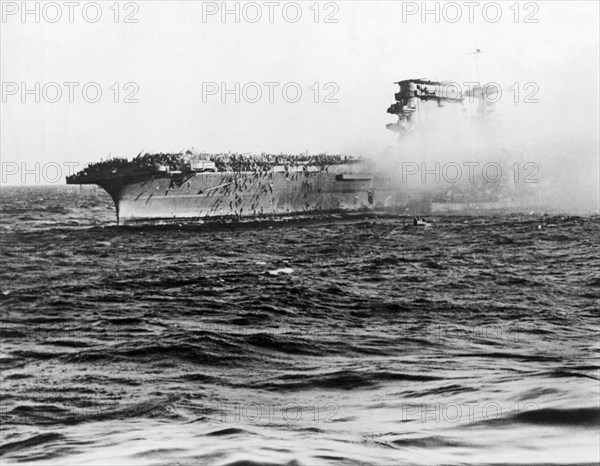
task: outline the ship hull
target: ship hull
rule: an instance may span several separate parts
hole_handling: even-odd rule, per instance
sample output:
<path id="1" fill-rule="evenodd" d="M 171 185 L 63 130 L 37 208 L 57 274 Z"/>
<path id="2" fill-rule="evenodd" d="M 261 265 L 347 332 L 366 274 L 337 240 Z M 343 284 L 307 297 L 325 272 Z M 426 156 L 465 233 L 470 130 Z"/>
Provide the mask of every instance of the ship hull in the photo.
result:
<path id="1" fill-rule="evenodd" d="M 499 201 L 479 202 L 464 202 L 460 203 L 452 202 L 431 202 L 431 214 L 451 214 L 455 213 L 468 214 L 473 214 L 499 212 L 519 212 L 527 210 L 530 205 L 529 203 L 519 200 L 503 200 Z"/>
<path id="2" fill-rule="evenodd" d="M 138 180 L 103 180 L 100 184 L 112 197 L 117 208 L 118 223 L 125 224 L 171 222 L 175 221 L 246 220 L 321 213 L 368 210 L 374 207 L 373 181 L 369 175 L 345 175 L 321 171 L 313 172 L 280 173 L 266 172 L 241 172 L 197 173 L 175 176 L 155 176 Z"/>

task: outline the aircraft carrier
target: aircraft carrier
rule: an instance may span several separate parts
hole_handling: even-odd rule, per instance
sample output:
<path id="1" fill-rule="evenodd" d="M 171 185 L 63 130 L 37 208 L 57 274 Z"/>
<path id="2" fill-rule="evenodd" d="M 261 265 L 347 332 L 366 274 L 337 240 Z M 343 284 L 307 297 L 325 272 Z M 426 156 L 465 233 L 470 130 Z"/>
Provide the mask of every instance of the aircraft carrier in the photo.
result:
<path id="1" fill-rule="evenodd" d="M 118 224 L 257 220 L 351 212 L 389 210 L 407 214 L 446 213 L 523 210 L 526 206 L 508 179 L 492 183 L 484 182 L 456 184 L 450 183 L 424 183 L 415 191 L 404 185 L 393 171 L 380 167 L 375 171 L 374 165 L 367 160 L 347 155 L 223 154 L 210 154 L 189 150 L 181 153 L 140 154 L 131 160 L 116 158 L 91 164 L 78 173 L 67 177 L 67 184 L 97 184 L 107 191 L 115 203 Z M 418 129 L 417 121 L 428 115 L 434 117 L 447 104 L 459 107 L 461 115 L 467 111 L 471 102 L 471 118 L 485 122 L 492 113 L 491 104 L 482 98 L 482 88 L 475 88 L 465 94 L 453 92 L 447 83 L 417 79 L 396 82 L 400 88 L 387 112 L 398 117 L 398 122 L 386 125 L 401 138 Z"/>
<path id="2" fill-rule="evenodd" d="M 358 158 L 338 155 L 291 155 L 209 154 L 190 152 L 171 154 L 140 154 L 131 161 L 117 158 L 89 165 L 83 170 L 67 178 L 67 184 L 97 184 L 107 191 L 115 202 L 118 224 L 186 222 L 199 222 L 213 220 L 253 220 L 324 213 L 370 210 L 376 207 L 376 195 L 368 163 Z"/>

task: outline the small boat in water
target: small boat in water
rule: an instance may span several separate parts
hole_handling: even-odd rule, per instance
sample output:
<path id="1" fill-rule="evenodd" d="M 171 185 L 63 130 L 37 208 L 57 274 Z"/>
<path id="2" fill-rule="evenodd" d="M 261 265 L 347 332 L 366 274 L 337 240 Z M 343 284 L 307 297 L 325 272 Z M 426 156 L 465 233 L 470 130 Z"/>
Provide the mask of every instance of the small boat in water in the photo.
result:
<path id="1" fill-rule="evenodd" d="M 413 219 L 413 225 L 416 226 L 422 226 L 426 227 L 431 225 L 431 224 L 426 222 L 423 218 L 416 216 Z"/>

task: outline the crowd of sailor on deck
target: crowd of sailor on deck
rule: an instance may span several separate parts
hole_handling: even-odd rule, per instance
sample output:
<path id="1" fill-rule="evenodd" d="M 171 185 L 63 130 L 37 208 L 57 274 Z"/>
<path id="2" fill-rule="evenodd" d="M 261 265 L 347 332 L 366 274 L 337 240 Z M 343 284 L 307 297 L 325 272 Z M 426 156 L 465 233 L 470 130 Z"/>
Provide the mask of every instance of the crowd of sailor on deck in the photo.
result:
<path id="1" fill-rule="evenodd" d="M 264 153 L 257 155 L 249 154 L 227 153 L 215 154 L 186 152 L 174 153 L 139 154 L 130 161 L 124 158 L 113 158 L 90 164 L 80 174 L 102 176 L 116 173 L 125 169 L 129 171 L 141 171 L 165 169 L 169 171 L 178 171 L 187 172 L 191 170 L 191 160 L 210 162 L 214 163 L 215 170 L 219 172 L 268 172 L 276 166 L 292 167 L 307 167 L 311 166 L 323 169 L 330 165 L 354 163 L 359 159 L 350 156 L 321 154 L 315 155 L 268 154 Z"/>

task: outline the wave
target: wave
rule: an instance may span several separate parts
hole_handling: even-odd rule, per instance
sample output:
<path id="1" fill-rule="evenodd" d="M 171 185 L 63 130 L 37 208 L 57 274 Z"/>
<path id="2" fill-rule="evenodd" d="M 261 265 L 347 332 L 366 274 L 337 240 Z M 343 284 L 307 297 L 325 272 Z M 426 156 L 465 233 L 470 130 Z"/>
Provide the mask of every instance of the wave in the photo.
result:
<path id="1" fill-rule="evenodd" d="M 559 408 L 544 408 L 530 409 L 513 413 L 508 416 L 474 422 L 470 424 L 470 427 L 479 428 L 486 426 L 513 426 L 516 424 L 529 424 L 543 426 L 596 429 L 600 426 L 600 409 L 596 407 L 563 409 Z"/>
<path id="2" fill-rule="evenodd" d="M 587 408 L 561 409 L 545 408 L 534 410 L 530 410 L 517 413 L 515 417 L 517 421 L 531 424 L 542 425 L 563 426 L 586 427 L 600 427 L 600 409 L 596 407 L 589 407 Z"/>
<path id="3" fill-rule="evenodd" d="M 49 443 L 55 443 L 65 439 L 64 435 L 56 433 L 46 433 L 42 434 L 38 434 L 23 440 L 6 443 L 0 446 L 0 457 L 8 453 L 13 453 L 22 450 L 27 450 L 33 447 Z"/>
<path id="4" fill-rule="evenodd" d="M 306 374 L 302 373 L 294 374 L 285 374 L 275 378 L 255 383 L 253 387 L 277 391 L 311 390 L 318 389 L 341 390 L 350 390 L 370 388 L 375 388 L 386 382 L 399 381 L 424 382 L 440 380 L 440 377 L 418 374 L 412 374 L 384 371 L 369 372 L 365 371 L 342 370 L 326 373 Z"/>
<path id="5" fill-rule="evenodd" d="M 294 460 L 288 462 L 282 463 L 264 462 L 260 461 L 246 460 L 238 460 L 222 464 L 222 466 L 303 466 L 298 461 Z"/>

